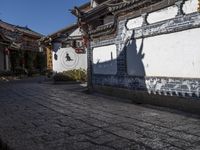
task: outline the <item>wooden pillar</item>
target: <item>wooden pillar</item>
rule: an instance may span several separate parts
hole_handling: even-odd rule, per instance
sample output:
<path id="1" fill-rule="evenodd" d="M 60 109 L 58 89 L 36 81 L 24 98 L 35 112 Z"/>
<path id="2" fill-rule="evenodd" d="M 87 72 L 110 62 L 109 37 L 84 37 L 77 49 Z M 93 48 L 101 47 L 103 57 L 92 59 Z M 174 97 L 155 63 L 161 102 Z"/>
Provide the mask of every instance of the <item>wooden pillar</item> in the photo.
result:
<path id="1" fill-rule="evenodd" d="M 85 28 L 84 32 L 83 33 L 83 44 L 86 49 L 87 55 L 87 87 L 89 92 L 92 92 L 93 90 L 92 74 L 93 72 L 93 65 L 92 67 L 93 63 L 92 64 L 93 60 L 93 49 L 91 47 L 91 39 L 89 34 L 88 36 L 88 28 Z"/>
<path id="2" fill-rule="evenodd" d="M 8 48 L 5 48 L 4 53 L 4 70 L 8 71 L 9 69 L 9 52 Z"/>
<path id="3" fill-rule="evenodd" d="M 200 0 L 197 1 L 199 1 L 198 6 L 198 12 L 200 12 Z"/>

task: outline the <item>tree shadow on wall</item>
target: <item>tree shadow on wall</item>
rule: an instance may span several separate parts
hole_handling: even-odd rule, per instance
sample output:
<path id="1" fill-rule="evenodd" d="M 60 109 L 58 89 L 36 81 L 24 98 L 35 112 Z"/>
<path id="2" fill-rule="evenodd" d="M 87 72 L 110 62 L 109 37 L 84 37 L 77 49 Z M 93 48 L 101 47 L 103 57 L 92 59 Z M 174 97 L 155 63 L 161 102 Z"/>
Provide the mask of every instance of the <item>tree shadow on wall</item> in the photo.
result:
<path id="1" fill-rule="evenodd" d="M 134 37 L 134 33 L 131 38 L 132 39 L 129 39 L 125 49 L 126 51 L 127 69 L 127 73 L 130 75 L 139 76 L 144 77 L 146 75 L 145 70 L 145 68 L 142 60 L 144 59 L 145 55 L 143 52 L 144 44 L 144 38 L 140 39 L 138 39 L 138 44 L 135 38 Z M 140 46 L 139 48 L 137 47 Z"/>
<path id="2" fill-rule="evenodd" d="M 99 59 L 97 63 L 93 64 L 93 72 L 96 74 L 106 74 L 110 75 L 118 73 L 117 72 L 117 59 L 112 59 L 108 61 L 103 61 L 103 62 Z"/>
<path id="3" fill-rule="evenodd" d="M 111 60 L 106 62 L 101 63 L 93 64 L 94 78 L 96 78 L 95 83 L 100 84 L 112 86 L 137 90 L 144 90 L 146 91 L 145 77 L 146 73 L 145 72 L 145 68 L 142 60 L 146 56 L 143 52 L 144 44 L 144 38 L 135 40 L 135 37 L 134 30 L 132 34 L 124 43 L 124 46 L 121 51 L 120 53 L 115 60 Z M 116 72 L 113 71 L 113 74 L 111 75 L 105 73 L 106 70 L 112 71 L 115 64 L 116 66 Z M 97 75 L 96 73 L 95 75 L 95 71 L 97 71 Z M 103 72 L 103 74 L 100 73 Z"/>
<path id="4" fill-rule="evenodd" d="M 121 84 L 123 85 L 124 84 L 126 88 L 137 90 L 144 90 L 146 91 L 145 74 L 146 76 L 145 68 L 143 62 L 145 55 L 143 52 L 144 46 L 144 38 L 139 39 L 135 39 L 135 34 L 134 30 L 132 34 L 125 42 L 125 44 L 123 49 L 121 53 L 119 54 L 118 59 L 119 60 L 121 60 L 118 63 L 118 74 L 123 74 L 123 72 L 125 72 L 125 75 L 123 76 L 122 77 L 124 81 L 125 82 Z M 122 69 L 121 70 L 120 68 L 122 65 Z M 123 67 L 123 64 L 125 64 L 125 66 Z M 125 68 L 125 70 L 123 70 L 123 68 Z"/>

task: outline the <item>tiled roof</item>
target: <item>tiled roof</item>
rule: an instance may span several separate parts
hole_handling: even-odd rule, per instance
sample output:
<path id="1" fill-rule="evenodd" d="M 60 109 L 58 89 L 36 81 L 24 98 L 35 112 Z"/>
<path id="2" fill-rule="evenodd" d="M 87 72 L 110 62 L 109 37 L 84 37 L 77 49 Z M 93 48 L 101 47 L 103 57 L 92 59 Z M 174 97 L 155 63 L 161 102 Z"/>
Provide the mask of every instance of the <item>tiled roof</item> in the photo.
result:
<path id="1" fill-rule="evenodd" d="M 112 12 L 119 11 L 117 10 L 129 9 L 142 8 L 140 7 L 146 6 L 150 4 L 153 4 L 162 0 L 126 0 L 126 2 L 122 2 L 118 4 L 110 5 L 111 6 L 107 5 L 109 6 L 109 10 Z"/>
<path id="2" fill-rule="evenodd" d="M 107 0 L 96 7 L 87 12 L 82 15 L 83 20 L 91 20 L 91 18 L 97 19 L 96 18 L 92 16 L 99 16 L 99 17 L 104 15 L 108 13 L 128 11 L 136 10 L 153 4 L 158 3 L 165 0 L 126 0 L 122 1 L 116 0 Z"/>
<path id="3" fill-rule="evenodd" d="M 49 35 L 48 36 L 48 37 L 55 38 L 60 36 L 60 34 L 67 33 L 71 31 L 71 30 L 75 30 L 78 26 L 77 24 L 74 24 L 67 26 L 62 29 L 59 30 Z"/>
<path id="4" fill-rule="evenodd" d="M 99 4 L 100 3 L 102 3 L 108 0 L 93 0 L 95 1 Z"/>
<path id="5" fill-rule="evenodd" d="M 51 34 L 47 35 L 47 36 L 40 39 L 40 41 L 43 45 L 47 45 L 53 41 L 56 40 L 65 39 L 69 37 L 71 33 L 75 31 L 78 27 L 78 25 L 76 24 L 73 24 L 69 25 Z M 72 37 L 76 38 L 75 36 Z M 80 37 L 79 35 L 78 37 Z"/>
<path id="6" fill-rule="evenodd" d="M 27 27 L 23 27 L 21 26 L 15 25 L 5 22 L 1 20 L 0 21 L 0 27 L 5 29 L 8 30 L 14 31 L 18 31 L 22 33 L 38 37 L 38 38 L 43 36 L 43 35 L 34 31 Z"/>
<path id="7" fill-rule="evenodd" d="M 99 26 L 94 30 L 89 31 L 89 34 L 94 34 L 108 30 L 114 28 L 114 23 L 112 22 L 113 23 L 104 24 L 106 25 Z"/>
<path id="8" fill-rule="evenodd" d="M 34 35 L 40 37 L 45 36 L 39 33 L 34 31 L 27 27 L 23 27 L 17 26 L 17 30 L 27 34 Z"/>

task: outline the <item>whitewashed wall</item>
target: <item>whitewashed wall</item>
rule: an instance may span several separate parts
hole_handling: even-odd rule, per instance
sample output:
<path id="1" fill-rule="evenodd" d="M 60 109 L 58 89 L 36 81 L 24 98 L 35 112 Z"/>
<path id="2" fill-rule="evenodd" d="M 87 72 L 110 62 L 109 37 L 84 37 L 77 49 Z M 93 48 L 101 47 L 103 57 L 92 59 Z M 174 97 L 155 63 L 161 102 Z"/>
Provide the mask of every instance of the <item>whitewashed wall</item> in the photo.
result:
<path id="1" fill-rule="evenodd" d="M 96 0 L 91 0 L 91 4 L 92 8 L 96 7 L 98 4 L 94 1 Z"/>
<path id="2" fill-rule="evenodd" d="M 93 72 L 97 74 L 116 74 L 117 72 L 117 59 L 116 61 L 117 56 L 117 52 L 116 45 L 109 45 L 107 46 L 97 47 L 93 49 Z"/>
<path id="3" fill-rule="evenodd" d="M 198 2 L 199 4 L 198 0 L 187 0 L 183 6 L 183 11 L 187 14 L 192 13 L 197 11 L 198 7 Z"/>
<path id="4" fill-rule="evenodd" d="M 172 7 L 168 7 L 164 9 L 158 10 L 160 11 L 153 12 L 149 14 L 147 20 L 149 24 L 154 23 L 165 20 L 174 18 L 177 14 L 178 12 L 178 8 L 175 6 L 170 6 Z"/>
<path id="5" fill-rule="evenodd" d="M 177 15 L 178 9 L 174 4 L 174 6 L 168 7 L 155 12 L 153 12 L 148 15 L 148 19 L 147 20 L 149 24 L 154 23 L 165 20 L 174 18 Z M 197 11 L 198 7 L 198 0 L 189 0 L 185 1 L 185 2 L 183 6 L 183 10 L 185 14 L 189 14 Z M 131 20 L 130 21 L 131 23 Z"/>
<path id="6" fill-rule="evenodd" d="M 77 36 L 82 36 L 82 34 L 79 27 L 78 29 L 77 27 L 77 29 L 73 31 L 70 35 L 70 37 Z"/>
<path id="7" fill-rule="evenodd" d="M 74 49 L 70 47 L 68 48 L 60 48 L 60 44 L 56 43 L 55 43 L 54 47 L 53 56 L 53 71 L 57 72 L 61 72 L 74 69 L 78 69 L 82 68 L 83 69 L 87 69 L 87 54 L 77 54 Z M 72 60 L 68 61 L 66 57 L 68 53 L 69 55 L 69 56 Z M 56 61 L 54 57 L 55 53 L 57 55 L 57 59 Z"/>
<path id="8" fill-rule="evenodd" d="M 153 12 L 149 14 L 148 15 L 147 21 L 151 24 L 154 23 L 161 21 L 162 21 L 176 17 L 178 10 L 177 6 L 173 5 L 175 6 L 168 7 L 155 12 Z M 183 8 L 183 10 L 185 14 L 189 14 L 197 11 L 198 7 L 198 0 L 188 0 L 184 3 Z M 138 17 L 136 18 L 130 19 L 127 23 L 127 28 L 129 29 L 138 28 L 136 27 L 141 27 L 142 25 L 143 20 L 142 17 Z"/>
<path id="9" fill-rule="evenodd" d="M 4 55 L 2 50 L 0 48 L 0 70 L 4 70 Z"/>
<path id="10" fill-rule="evenodd" d="M 127 22 L 127 25 L 126 25 L 128 29 L 133 29 L 134 28 L 141 27 L 143 22 L 143 18 L 142 17 L 139 17 L 131 19 Z"/>
<path id="11" fill-rule="evenodd" d="M 138 54 L 139 50 L 141 47 L 141 39 L 136 41 L 132 41 L 133 44 L 127 49 L 127 56 L 128 74 L 133 75 L 139 75 L 154 76 L 177 77 L 200 78 L 200 49 L 199 45 L 200 41 L 199 34 L 200 36 L 200 29 L 198 28 L 196 29 L 188 30 L 180 32 L 152 37 L 146 38 L 143 42 L 142 55 Z M 144 58 L 140 57 L 144 54 Z"/>

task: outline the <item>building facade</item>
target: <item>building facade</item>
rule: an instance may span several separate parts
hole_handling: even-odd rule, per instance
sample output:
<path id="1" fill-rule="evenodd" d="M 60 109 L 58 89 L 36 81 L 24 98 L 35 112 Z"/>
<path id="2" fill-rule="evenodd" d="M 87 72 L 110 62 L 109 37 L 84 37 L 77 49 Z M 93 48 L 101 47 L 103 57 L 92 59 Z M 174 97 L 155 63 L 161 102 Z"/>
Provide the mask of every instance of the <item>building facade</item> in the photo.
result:
<path id="1" fill-rule="evenodd" d="M 11 41 L 2 34 L 0 34 L 0 68 L 1 72 L 3 70 L 8 70 L 9 69 L 8 64 L 9 63 L 5 61 L 8 61 L 8 54 L 6 54 L 6 49 L 7 51 L 6 47 L 8 47 L 11 43 Z"/>
<path id="2" fill-rule="evenodd" d="M 200 32 L 200 25 L 199 0 L 117 0 L 97 1 L 93 0 L 91 3 L 92 9 L 84 13 L 75 8 L 72 13 L 78 17 L 78 20 L 84 35 L 88 38 L 88 66 L 90 74 L 89 81 L 91 89 L 126 97 L 131 98 L 137 102 L 156 104 L 164 106 L 179 107 L 184 109 L 191 108 L 198 111 L 200 107 L 200 51 L 199 46 L 200 40 L 199 36 Z"/>
<path id="3" fill-rule="evenodd" d="M 42 36 L 42 35 L 34 31 L 33 31 L 27 27 L 23 27 L 15 25 L 10 24 L 6 22 L 0 20 L 0 71 L 11 71 L 15 72 L 17 68 L 32 70 L 35 69 L 41 69 L 38 63 L 39 57 L 40 57 L 39 52 L 39 45 L 38 41 Z"/>

